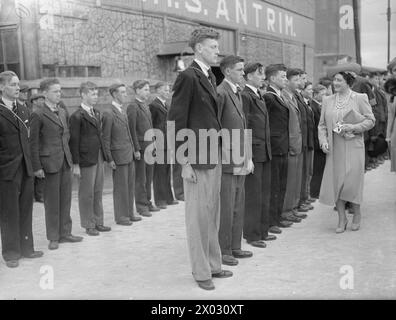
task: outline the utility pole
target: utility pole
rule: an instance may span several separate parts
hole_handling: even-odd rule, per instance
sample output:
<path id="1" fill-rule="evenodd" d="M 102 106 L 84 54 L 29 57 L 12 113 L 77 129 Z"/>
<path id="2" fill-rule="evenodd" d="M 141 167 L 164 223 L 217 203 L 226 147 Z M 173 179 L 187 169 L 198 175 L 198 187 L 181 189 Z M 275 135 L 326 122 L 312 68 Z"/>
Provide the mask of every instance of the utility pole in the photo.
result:
<path id="1" fill-rule="evenodd" d="M 359 8 L 359 0 L 353 0 L 352 5 L 353 9 L 354 23 L 355 39 L 356 55 L 356 62 L 360 65 L 362 61 L 361 56 L 361 49 L 360 32 L 360 28 L 359 13 L 360 15 Z"/>
<path id="2" fill-rule="evenodd" d="M 388 35 L 387 52 L 387 62 L 389 65 L 390 59 L 390 34 L 391 18 L 392 12 L 391 14 L 390 0 L 388 0 L 387 16 L 388 30 Z"/>

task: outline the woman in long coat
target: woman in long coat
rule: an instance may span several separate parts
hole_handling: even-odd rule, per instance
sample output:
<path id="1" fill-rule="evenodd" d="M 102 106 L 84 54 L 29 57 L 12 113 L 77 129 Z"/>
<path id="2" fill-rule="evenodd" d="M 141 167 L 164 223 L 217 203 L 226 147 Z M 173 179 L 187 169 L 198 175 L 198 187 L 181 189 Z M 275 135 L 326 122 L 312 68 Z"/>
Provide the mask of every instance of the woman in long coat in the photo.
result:
<path id="1" fill-rule="evenodd" d="M 340 71 L 336 74 L 333 81 L 335 94 L 323 99 L 320 122 L 318 128 L 319 141 L 321 148 L 326 154 L 326 164 L 321 187 L 319 199 L 321 203 L 331 206 L 336 205 L 339 217 L 337 233 L 345 232 L 348 221 L 345 212 L 345 202 L 351 202 L 355 211 L 352 223 L 352 231 L 359 230 L 361 217 L 360 206 L 362 200 L 364 177 L 365 159 L 363 133 L 373 127 L 376 121 L 366 94 L 360 94 L 350 90 L 355 78 L 349 73 Z"/>
<path id="2" fill-rule="evenodd" d="M 396 172 L 396 98 L 393 98 L 393 102 L 389 96 L 388 101 L 388 115 L 387 136 L 387 140 L 390 144 L 391 166 L 391 172 Z M 396 77 L 395 80 L 396 82 Z"/>

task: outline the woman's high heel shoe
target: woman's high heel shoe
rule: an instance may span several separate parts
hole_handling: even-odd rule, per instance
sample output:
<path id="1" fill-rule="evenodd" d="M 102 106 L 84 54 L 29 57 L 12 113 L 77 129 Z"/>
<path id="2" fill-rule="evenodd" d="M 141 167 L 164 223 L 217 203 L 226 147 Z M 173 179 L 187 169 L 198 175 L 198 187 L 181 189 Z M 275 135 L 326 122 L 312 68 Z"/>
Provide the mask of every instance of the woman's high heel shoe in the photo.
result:
<path id="1" fill-rule="evenodd" d="M 345 232 L 347 227 L 348 221 L 346 221 L 344 228 L 340 227 L 336 228 L 336 232 L 335 230 L 336 233 L 341 233 Z"/>
<path id="2" fill-rule="evenodd" d="M 353 220 L 358 220 L 358 222 L 356 222 L 352 221 L 351 230 L 354 231 L 358 231 L 360 228 L 360 223 L 361 217 L 360 215 L 356 215 Z"/>

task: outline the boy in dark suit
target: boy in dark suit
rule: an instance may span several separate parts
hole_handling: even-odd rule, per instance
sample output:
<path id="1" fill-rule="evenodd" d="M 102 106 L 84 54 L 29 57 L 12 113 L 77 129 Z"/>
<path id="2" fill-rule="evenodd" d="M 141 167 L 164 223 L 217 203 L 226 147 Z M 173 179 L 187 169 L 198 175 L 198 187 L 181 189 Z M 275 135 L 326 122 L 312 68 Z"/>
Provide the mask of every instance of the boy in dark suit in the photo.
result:
<path id="1" fill-rule="evenodd" d="M 45 178 L 44 187 L 44 202 L 46 221 L 47 238 L 49 241 L 49 249 L 52 250 L 58 249 L 59 242 L 80 242 L 84 238 L 71 235 L 72 225 L 72 221 L 70 216 L 72 185 L 72 158 L 69 147 L 69 118 L 67 112 L 62 108 L 58 107 L 61 96 L 61 87 L 58 79 L 54 78 L 50 78 L 42 81 L 39 88 L 45 97 L 45 103 L 44 107 L 33 112 L 31 116 L 31 143 L 32 163 L 35 176 L 39 178 Z"/>
<path id="2" fill-rule="evenodd" d="M 158 82 L 155 86 L 157 96 L 149 105 L 150 110 L 152 117 L 153 128 L 161 131 L 163 136 L 163 145 L 156 143 L 156 149 L 157 155 L 161 154 L 164 160 L 163 163 L 154 163 L 153 183 L 153 187 L 155 203 L 159 209 L 165 209 L 167 205 L 171 205 L 178 204 L 178 201 L 175 201 L 173 197 L 171 183 L 171 165 L 167 161 L 168 154 L 166 137 L 167 139 L 166 121 L 169 108 L 167 101 L 170 95 L 168 83 L 163 82 Z"/>
<path id="3" fill-rule="evenodd" d="M 147 131 L 153 129 L 152 116 L 149 108 L 147 104 L 147 100 L 150 94 L 150 89 L 149 82 L 145 80 L 137 80 L 132 85 L 136 95 L 134 99 L 127 109 L 128 118 L 131 132 L 135 127 L 139 148 L 141 155 L 140 159 L 135 161 L 136 170 L 135 185 L 135 193 L 136 209 L 139 214 L 146 217 L 152 216 L 151 212 L 158 211 L 160 210 L 151 203 L 151 187 L 153 176 L 153 164 L 146 163 L 145 155 L 146 147 L 150 145 L 150 141 L 145 141 L 144 137 Z"/>
<path id="4" fill-rule="evenodd" d="M 167 120 L 174 122 L 176 134 L 183 128 L 195 136 L 196 145 L 187 138 L 187 142 L 177 141 L 176 148 L 183 144 L 187 144 L 188 157 L 177 157 L 176 161 L 182 165 L 182 176 L 184 180 L 185 212 L 187 237 L 193 276 L 200 287 L 206 290 L 211 290 L 215 288 L 211 277 L 223 278 L 232 276 L 232 272 L 221 269 L 221 252 L 218 240 L 220 209 L 221 165 L 219 161 L 219 151 L 218 146 L 210 146 L 207 138 L 200 138 L 199 130 L 211 130 L 218 134 L 221 127 L 217 102 L 216 79 L 209 65 L 216 64 L 219 52 L 218 45 L 219 33 L 212 29 L 203 28 L 193 31 L 189 44 L 195 53 L 195 58 L 192 64 L 184 71 L 179 74 L 174 85 L 174 92 Z M 206 143 L 208 148 L 202 151 L 198 146 Z M 219 140 L 218 135 L 214 138 L 218 145 Z M 195 148 L 195 152 L 191 149 Z"/>
<path id="5" fill-rule="evenodd" d="M 228 265 L 237 265 L 239 261 L 235 258 L 247 258 L 253 256 L 252 252 L 241 250 L 241 243 L 244 217 L 245 195 L 245 187 L 244 189 L 245 176 L 253 170 L 253 163 L 249 152 L 250 142 L 245 131 L 246 129 L 246 119 L 243 111 L 239 85 L 242 83 L 244 72 L 244 61 L 240 56 L 227 56 L 221 61 L 220 66 L 222 72 L 225 77 L 223 81 L 217 88 L 219 99 L 220 119 L 224 134 L 228 133 L 229 139 L 222 138 L 222 149 L 223 153 L 222 168 L 221 189 L 220 193 L 221 201 L 219 237 L 219 242 L 222 253 L 222 263 Z"/>
<path id="6" fill-rule="evenodd" d="M 269 228 L 271 184 L 271 154 L 270 131 L 269 118 L 267 108 L 264 100 L 259 90 L 264 81 L 264 69 L 262 64 L 257 62 L 247 64 L 244 69 L 246 84 L 242 94 L 242 100 L 243 108 L 247 122 L 247 128 L 252 130 L 252 154 L 254 167 L 254 171 L 250 174 L 246 176 L 245 185 L 245 191 L 246 195 L 245 204 L 245 210 L 243 234 L 248 243 L 255 247 L 263 248 L 267 247 L 265 241 L 275 240 L 276 236 L 268 234 Z"/>
<path id="7" fill-rule="evenodd" d="M 133 221 L 140 221 L 141 217 L 135 216 L 134 211 L 134 193 L 135 173 L 134 158 L 140 157 L 140 153 L 136 151 L 133 139 L 129 129 L 128 118 L 124 109 L 127 99 L 127 93 L 126 86 L 121 83 L 117 83 L 110 86 L 109 91 L 113 99 L 111 107 L 103 113 L 103 122 L 102 126 L 104 151 L 105 157 L 113 171 L 113 192 L 114 214 L 116 223 L 120 225 L 128 226 L 132 225 Z"/>
<path id="8" fill-rule="evenodd" d="M 95 83 L 89 82 L 85 82 L 80 85 L 80 94 L 82 98 L 82 102 L 79 108 L 70 116 L 70 128 L 71 134 L 69 143 L 73 161 L 74 167 L 73 173 L 79 178 L 79 191 L 78 195 L 81 226 L 86 229 L 86 233 L 91 236 L 95 236 L 99 235 L 99 231 L 103 232 L 110 231 L 111 228 L 104 226 L 102 197 L 104 180 L 104 168 L 102 132 L 101 123 L 101 113 L 94 108 L 98 100 L 98 89 Z"/>
<path id="9" fill-rule="evenodd" d="M 271 151 L 272 155 L 271 168 L 271 188 L 270 211 L 270 227 L 269 232 L 274 233 L 281 233 L 280 228 L 290 227 L 293 222 L 284 221 L 281 216 L 283 209 L 284 199 L 286 191 L 287 181 L 289 142 L 289 110 L 281 95 L 281 90 L 287 85 L 286 71 L 286 67 L 281 64 L 268 65 L 265 70 L 266 78 L 269 82 L 269 85 L 266 94 L 264 95 L 265 103 L 268 109 L 269 117 L 271 140 Z"/>
<path id="10" fill-rule="evenodd" d="M 29 122 L 28 124 L 29 112 L 25 106 L 16 103 L 19 93 L 19 78 L 14 72 L 10 71 L 0 72 L 0 90 L 1 94 L 0 103 L 0 213 L 0 226 L 1 232 L 2 254 L 7 266 L 11 268 L 18 267 L 20 257 L 37 258 L 42 256 L 44 252 L 38 251 L 34 251 L 32 228 L 33 190 L 33 173 L 30 154 L 29 143 Z"/>

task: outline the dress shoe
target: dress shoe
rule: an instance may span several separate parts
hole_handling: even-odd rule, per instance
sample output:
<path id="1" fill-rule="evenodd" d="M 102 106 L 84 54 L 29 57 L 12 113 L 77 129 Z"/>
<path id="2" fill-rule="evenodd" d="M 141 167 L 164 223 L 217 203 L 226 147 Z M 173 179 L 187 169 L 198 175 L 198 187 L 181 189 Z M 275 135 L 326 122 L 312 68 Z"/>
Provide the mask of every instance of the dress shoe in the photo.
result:
<path id="1" fill-rule="evenodd" d="M 176 197 L 177 200 L 182 201 L 183 201 L 184 203 L 185 199 L 184 195 L 183 195 Z"/>
<path id="2" fill-rule="evenodd" d="M 139 212 L 140 215 L 146 217 L 150 217 L 153 215 L 148 211 L 142 211 L 144 212 Z M 158 210 L 159 212 L 159 209 Z"/>
<path id="3" fill-rule="evenodd" d="M 168 202 L 167 201 L 167 205 L 175 205 L 179 204 L 179 202 L 175 200 L 173 200 Z"/>
<path id="4" fill-rule="evenodd" d="M 6 266 L 10 268 L 15 268 L 19 266 L 19 261 L 17 260 L 10 260 L 6 261 Z"/>
<path id="5" fill-rule="evenodd" d="M 86 232 L 89 236 L 98 236 L 100 235 L 99 231 L 94 228 L 88 228 L 87 227 Z"/>
<path id="6" fill-rule="evenodd" d="M 303 219 L 307 218 L 307 214 L 303 213 L 299 213 L 298 211 L 294 210 L 293 209 L 292 214 L 296 217 L 302 219 Z"/>
<path id="7" fill-rule="evenodd" d="M 44 253 L 41 251 L 34 251 L 28 254 L 24 255 L 22 255 L 26 258 L 32 259 L 37 258 L 38 258 L 42 257 Z"/>
<path id="8" fill-rule="evenodd" d="M 263 239 L 261 240 L 266 241 L 272 241 L 277 239 L 277 237 L 273 235 L 268 235 Z"/>
<path id="9" fill-rule="evenodd" d="M 207 280 L 201 281 L 196 281 L 199 287 L 205 290 L 214 290 L 215 288 L 215 287 L 211 279 Z"/>
<path id="10" fill-rule="evenodd" d="M 83 239 L 83 237 L 71 235 L 70 233 L 70 235 L 63 237 L 59 240 L 59 243 L 63 243 L 68 242 L 73 243 L 77 242 L 81 242 Z"/>
<path id="11" fill-rule="evenodd" d="M 100 232 L 107 232 L 111 231 L 111 227 L 109 227 L 102 225 L 98 225 L 94 228 Z"/>
<path id="12" fill-rule="evenodd" d="M 303 205 L 307 208 L 309 209 L 307 210 L 313 210 L 314 208 L 314 206 L 308 203 L 307 203 Z"/>
<path id="13" fill-rule="evenodd" d="M 351 230 L 354 231 L 358 231 L 360 228 L 360 223 L 352 223 L 351 226 Z"/>
<path id="14" fill-rule="evenodd" d="M 130 221 L 135 222 L 141 221 L 142 219 L 142 217 L 138 216 L 130 216 Z"/>
<path id="15" fill-rule="evenodd" d="M 344 228 L 340 227 L 337 227 L 335 232 L 338 234 L 341 233 L 345 232 L 347 227 L 348 222 L 347 220 L 344 226 Z"/>
<path id="16" fill-rule="evenodd" d="M 220 271 L 222 272 L 212 274 L 212 277 L 215 278 L 228 278 L 233 276 L 233 273 L 231 271 L 225 270 Z"/>
<path id="17" fill-rule="evenodd" d="M 156 207 L 159 209 L 167 209 L 167 206 L 165 205 L 157 205 Z"/>
<path id="18" fill-rule="evenodd" d="M 281 222 L 280 220 L 278 227 L 283 228 L 287 228 L 292 226 L 293 224 L 292 222 L 283 220 Z"/>
<path id="19" fill-rule="evenodd" d="M 149 205 L 148 208 L 149 211 L 152 212 L 157 212 L 161 210 L 153 205 Z"/>
<path id="20" fill-rule="evenodd" d="M 251 251 L 241 250 L 233 250 L 232 253 L 233 257 L 236 258 L 248 258 L 253 256 L 253 253 Z"/>
<path id="21" fill-rule="evenodd" d="M 299 207 L 298 205 L 297 211 L 300 212 L 308 212 L 309 210 L 306 206 L 302 205 L 300 205 Z"/>
<path id="22" fill-rule="evenodd" d="M 57 241 L 50 241 L 48 247 L 49 250 L 55 250 L 59 248 L 59 242 Z"/>
<path id="23" fill-rule="evenodd" d="M 128 220 L 122 220 L 118 222 L 116 222 L 116 224 L 125 226 L 129 226 L 133 224 L 132 221 Z"/>
<path id="24" fill-rule="evenodd" d="M 236 266 L 238 264 L 238 260 L 233 257 L 234 256 L 226 255 L 222 255 L 222 264 L 232 266 Z"/>
<path id="25" fill-rule="evenodd" d="M 281 217 L 286 221 L 298 223 L 302 222 L 301 221 L 301 219 L 297 217 L 292 214 L 286 214 Z"/>
<path id="26" fill-rule="evenodd" d="M 261 240 L 256 240 L 258 241 L 252 241 L 247 243 L 255 247 L 262 248 L 266 248 L 266 246 L 265 242 Z"/>
<path id="27" fill-rule="evenodd" d="M 277 226 L 273 226 L 269 228 L 268 232 L 276 234 L 278 234 L 282 233 L 282 230 Z"/>

